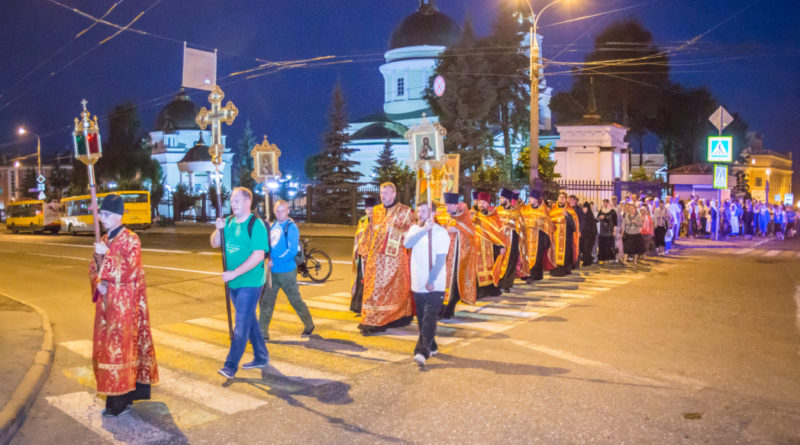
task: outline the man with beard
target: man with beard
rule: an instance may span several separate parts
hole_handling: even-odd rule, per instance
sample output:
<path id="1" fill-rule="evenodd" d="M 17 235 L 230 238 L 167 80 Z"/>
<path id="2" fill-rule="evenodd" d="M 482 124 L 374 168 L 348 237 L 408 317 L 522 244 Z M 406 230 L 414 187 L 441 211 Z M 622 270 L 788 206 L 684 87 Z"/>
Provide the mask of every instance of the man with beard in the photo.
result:
<path id="1" fill-rule="evenodd" d="M 523 206 L 521 211 L 526 231 L 525 239 L 527 256 L 523 258 L 525 267 L 529 268 L 528 285 L 543 278 L 543 272 L 552 270 L 555 266 L 554 252 L 551 240 L 553 231 L 552 223 L 547 206 L 541 198 L 541 192 L 537 190 L 532 190 L 529 199 L 529 205 Z"/>
<path id="2" fill-rule="evenodd" d="M 441 318 L 445 319 L 450 318 L 454 315 L 455 307 L 459 300 L 474 306 L 476 300 L 477 287 L 475 229 L 470 212 L 465 203 L 459 203 L 459 196 L 455 193 L 444 193 L 445 208 L 437 211 L 436 218 L 438 223 L 447 229 L 450 240 L 450 245 L 447 257 L 446 268 L 446 279 L 445 302 L 441 312 Z"/>
<path id="3" fill-rule="evenodd" d="M 577 229 L 576 218 L 570 210 L 567 200 L 567 193 L 561 192 L 558 197 L 556 205 L 551 209 L 550 216 L 554 226 L 553 233 L 553 239 L 556 268 L 550 271 L 551 276 L 557 277 L 571 274 L 575 262 L 577 262 L 576 233 Z"/>
<path id="4" fill-rule="evenodd" d="M 475 228 L 475 243 L 477 250 L 477 275 L 478 283 L 477 298 L 500 295 L 501 291 L 497 286 L 500 276 L 500 266 L 505 255 L 509 241 L 502 231 L 502 224 L 496 210 L 490 206 L 491 196 L 488 192 L 479 192 L 477 202 L 478 210 L 474 215 L 473 221 Z"/>
<path id="5" fill-rule="evenodd" d="M 519 258 L 520 248 L 520 240 L 521 216 L 518 209 L 512 208 L 513 191 L 501 187 L 499 201 L 499 205 L 496 210 L 502 224 L 502 229 L 507 239 L 510 241 L 508 249 L 502 259 L 497 286 L 505 293 L 509 292 L 516 277 L 517 262 Z"/>
<path id="6" fill-rule="evenodd" d="M 364 252 L 364 284 L 362 308 L 362 320 L 358 327 L 364 335 L 385 331 L 388 327 L 399 327 L 409 325 L 413 318 L 413 307 L 410 286 L 409 253 L 402 243 L 404 235 L 415 221 L 412 209 L 396 202 L 396 189 L 394 183 L 382 183 L 380 189 L 381 203 L 373 208 L 373 217 L 359 248 L 359 252 Z"/>
<path id="7" fill-rule="evenodd" d="M 354 241 L 352 261 L 352 267 L 353 281 L 351 284 L 351 301 L 350 310 L 357 314 L 361 314 L 361 309 L 363 297 L 364 260 L 366 253 L 365 247 L 368 243 L 361 243 L 362 238 L 368 233 L 368 228 L 371 222 L 373 213 L 373 209 L 377 204 L 377 199 L 373 197 L 368 197 L 364 199 L 365 210 L 365 214 L 359 221 Z M 359 251 L 359 246 L 362 246 L 363 251 Z"/>

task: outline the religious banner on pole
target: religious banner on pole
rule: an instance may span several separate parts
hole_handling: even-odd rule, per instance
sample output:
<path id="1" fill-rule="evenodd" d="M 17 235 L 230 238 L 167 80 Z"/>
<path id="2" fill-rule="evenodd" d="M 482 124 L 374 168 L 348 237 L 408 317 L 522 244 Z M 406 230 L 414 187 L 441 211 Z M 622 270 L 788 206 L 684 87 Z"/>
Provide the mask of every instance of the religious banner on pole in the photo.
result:
<path id="1" fill-rule="evenodd" d="M 182 86 L 204 90 L 212 91 L 216 84 L 216 79 L 217 57 L 216 51 L 211 52 L 188 48 L 184 41 L 184 54 L 182 78 Z"/>
<path id="2" fill-rule="evenodd" d="M 444 193 L 458 193 L 459 183 L 460 154 L 445 154 L 443 162 L 439 166 L 432 169 L 431 178 L 431 195 L 433 202 L 443 202 Z M 417 173 L 416 196 L 416 201 L 419 201 L 421 196 L 427 196 L 428 181 L 423 170 L 418 168 Z"/>
<path id="3" fill-rule="evenodd" d="M 216 84 L 209 95 L 208 99 L 211 104 L 211 111 L 203 106 L 196 117 L 196 122 L 202 131 L 210 124 L 212 135 L 212 144 L 209 148 L 209 153 L 215 166 L 215 173 L 217 205 L 217 214 L 221 216 L 223 205 L 221 198 L 221 181 L 222 177 L 221 168 L 224 147 L 221 141 L 221 122 L 231 125 L 238 115 L 238 110 L 230 100 L 225 107 L 220 107 L 225 94 Z M 227 281 L 225 287 L 226 304 L 230 339 L 233 340 L 233 328 L 231 314 L 231 306 L 230 291 Z M 223 270 L 226 271 L 226 247 L 224 235 L 224 230 L 219 230 Z"/>
<path id="4" fill-rule="evenodd" d="M 253 158 L 254 164 L 254 169 L 251 175 L 256 182 L 263 185 L 265 200 L 265 215 L 267 222 L 269 221 L 270 209 L 270 191 L 269 183 L 278 179 L 282 176 L 279 167 L 279 160 L 281 152 L 277 145 L 269 143 L 265 134 L 264 139 L 262 143 L 254 146 L 250 154 Z"/>

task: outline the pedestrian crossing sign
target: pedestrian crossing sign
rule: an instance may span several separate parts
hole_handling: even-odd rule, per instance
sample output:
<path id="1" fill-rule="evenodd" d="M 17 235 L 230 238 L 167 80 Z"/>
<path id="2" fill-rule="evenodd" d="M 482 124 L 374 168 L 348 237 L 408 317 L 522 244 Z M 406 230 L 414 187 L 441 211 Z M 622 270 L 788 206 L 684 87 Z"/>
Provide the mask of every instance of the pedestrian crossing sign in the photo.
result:
<path id="1" fill-rule="evenodd" d="M 728 167 L 725 165 L 714 165 L 714 180 L 713 187 L 716 189 L 728 189 Z"/>
<path id="2" fill-rule="evenodd" d="M 710 136 L 708 139 L 708 162 L 732 162 L 732 136 Z"/>

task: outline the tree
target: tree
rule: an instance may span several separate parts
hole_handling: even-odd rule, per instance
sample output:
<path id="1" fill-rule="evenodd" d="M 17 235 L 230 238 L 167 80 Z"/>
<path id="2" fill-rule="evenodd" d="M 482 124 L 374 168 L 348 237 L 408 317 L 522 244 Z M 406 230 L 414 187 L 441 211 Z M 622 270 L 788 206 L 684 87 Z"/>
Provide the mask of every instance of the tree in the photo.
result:
<path id="1" fill-rule="evenodd" d="M 254 135 L 249 118 L 247 119 L 245 125 L 242 135 L 237 143 L 233 158 L 232 171 L 232 177 L 236 179 L 236 184 L 243 187 L 253 190 L 255 185 L 255 180 L 252 179 L 251 173 L 254 168 L 254 164 L 253 159 L 250 153 L 252 149 L 258 142 Z"/>
<path id="2" fill-rule="evenodd" d="M 21 195 L 26 198 L 32 199 L 36 199 L 38 194 L 37 185 L 37 173 L 34 168 L 30 167 L 25 170 L 25 173 L 22 177 L 19 187 L 21 191 Z"/>
<path id="3" fill-rule="evenodd" d="M 196 196 L 191 194 L 187 186 L 181 183 L 177 186 L 175 191 L 173 194 L 173 204 L 174 202 L 176 220 L 180 218 L 177 217 L 188 210 L 193 207 L 196 201 Z"/>
<path id="4" fill-rule="evenodd" d="M 89 193 L 88 186 L 88 173 L 86 165 L 74 158 L 72 163 L 73 167 L 70 176 L 69 195 L 73 196 L 82 195 Z"/>
<path id="5" fill-rule="evenodd" d="M 489 124 L 499 127 L 501 133 L 504 150 L 502 159 L 504 167 L 504 177 L 511 181 L 513 164 L 512 151 L 512 133 L 517 135 L 527 132 L 530 120 L 529 106 L 530 102 L 529 80 L 525 73 L 529 66 L 529 57 L 520 45 L 527 31 L 526 27 L 517 18 L 520 6 L 519 2 L 508 2 L 504 1 L 499 3 L 498 15 L 492 26 L 492 34 L 481 42 L 481 46 L 485 48 L 488 72 L 492 77 L 492 84 L 495 94 L 494 112 L 490 114 Z"/>
<path id="6" fill-rule="evenodd" d="M 578 120 L 587 112 L 581 106 L 587 103 L 591 90 L 596 94 L 597 111 L 602 120 L 616 122 L 629 127 L 629 137 L 638 141 L 641 161 L 643 154 L 642 137 L 656 125 L 663 94 L 669 92 L 669 67 L 667 54 L 653 43 L 652 34 L 633 18 L 612 23 L 596 36 L 593 51 L 586 56 L 584 69 L 574 69 L 574 80 L 571 92 L 558 94 L 551 99 L 551 109 L 557 116 L 559 121 Z M 593 80 L 594 88 L 589 85 Z"/>
<path id="7" fill-rule="evenodd" d="M 329 121 L 328 129 L 323 138 L 323 148 L 316 163 L 319 182 L 318 193 L 314 201 L 318 208 L 323 219 L 327 221 L 336 221 L 349 220 L 349 214 L 355 207 L 355 203 L 351 203 L 352 188 L 357 186 L 357 181 L 361 175 L 351 169 L 358 163 L 348 158 L 356 149 L 347 147 L 350 137 L 346 131 L 348 121 L 341 84 L 337 82 L 333 90 L 331 103 L 328 115 Z"/>
<path id="8" fill-rule="evenodd" d="M 489 126 L 490 115 L 494 109 L 496 91 L 493 85 L 494 77 L 484 75 L 489 72 L 489 65 L 475 36 L 471 18 L 467 17 L 459 42 L 443 52 L 440 57 L 440 62 L 435 71 L 434 76 L 441 75 L 447 80 L 447 90 L 444 95 L 437 97 L 431 88 L 426 89 L 424 97 L 441 123 L 447 130 L 447 136 L 444 141 L 446 153 L 460 153 L 460 163 L 461 177 L 482 165 L 493 144 L 492 136 Z"/>
<path id="9" fill-rule="evenodd" d="M 642 166 L 639 166 L 631 172 L 631 180 L 634 181 L 649 181 L 652 179 L 651 178 L 646 171 Z"/>
<path id="10" fill-rule="evenodd" d="M 134 103 L 127 102 L 114 107 L 109 116 L 108 137 L 103 146 L 103 157 L 96 163 L 96 173 L 98 182 L 106 182 L 113 181 L 117 183 L 119 189 L 141 189 L 145 179 L 150 179 L 151 183 L 160 182 L 159 163 L 151 158 L 151 146 L 147 133 L 142 129 Z"/>
<path id="11" fill-rule="evenodd" d="M 678 84 L 673 84 L 667 93 L 663 94 L 658 115 L 652 130 L 661 138 L 659 148 L 664 154 L 669 169 L 703 160 L 702 151 L 706 143 L 706 139 L 710 132 L 708 118 L 717 106 L 717 102 L 706 87 L 688 89 Z"/>
<path id="12" fill-rule="evenodd" d="M 55 162 L 55 166 L 51 171 L 49 181 L 54 198 L 61 198 L 64 192 L 70 185 L 70 173 L 65 169 L 60 168 L 59 162 Z"/>
<path id="13" fill-rule="evenodd" d="M 397 163 L 391 143 L 390 139 L 388 137 L 380 153 L 375 165 L 372 169 L 375 178 L 372 182 L 376 185 L 380 185 L 382 183 L 387 181 L 385 177 L 393 168 Z"/>

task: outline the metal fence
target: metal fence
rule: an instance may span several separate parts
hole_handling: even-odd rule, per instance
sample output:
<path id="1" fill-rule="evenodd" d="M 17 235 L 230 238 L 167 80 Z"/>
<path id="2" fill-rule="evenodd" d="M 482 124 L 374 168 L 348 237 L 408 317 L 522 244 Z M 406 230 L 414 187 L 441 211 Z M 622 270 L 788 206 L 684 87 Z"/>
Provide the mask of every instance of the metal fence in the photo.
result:
<path id="1" fill-rule="evenodd" d="M 621 200 L 631 194 L 638 196 L 642 195 L 656 197 L 660 197 L 665 194 L 669 194 L 669 189 L 668 184 L 656 181 L 623 181 L 619 180 L 609 181 L 577 180 L 563 180 L 557 179 L 556 182 L 560 191 L 577 196 L 581 202 L 586 201 L 600 203 L 604 199 L 610 199 L 614 196 Z"/>

